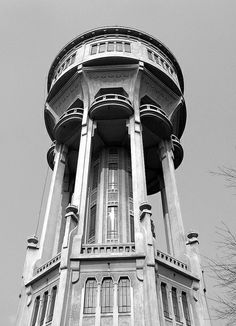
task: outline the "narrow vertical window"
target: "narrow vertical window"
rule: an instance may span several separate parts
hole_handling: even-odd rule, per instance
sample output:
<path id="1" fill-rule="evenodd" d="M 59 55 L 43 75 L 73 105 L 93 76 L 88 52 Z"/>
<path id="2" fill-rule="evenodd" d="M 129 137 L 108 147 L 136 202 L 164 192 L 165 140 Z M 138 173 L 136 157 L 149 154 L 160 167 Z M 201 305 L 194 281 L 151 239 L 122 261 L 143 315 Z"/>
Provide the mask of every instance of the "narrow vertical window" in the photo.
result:
<path id="1" fill-rule="evenodd" d="M 101 290 L 101 313 L 112 313 L 113 311 L 113 295 L 114 297 L 113 290 L 113 283 L 111 278 L 107 278 L 103 280 Z"/>
<path id="2" fill-rule="evenodd" d="M 90 216 L 89 233 L 89 237 L 88 242 L 90 243 L 94 243 L 95 241 L 95 235 L 96 219 L 96 205 L 95 205 L 91 207 L 90 212 Z"/>
<path id="3" fill-rule="evenodd" d="M 118 207 L 116 206 L 110 206 L 108 207 L 107 218 L 107 239 L 111 241 L 117 241 L 118 237 Z"/>
<path id="4" fill-rule="evenodd" d="M 75 61 L 76 53 L 74 53 L 71 57 L 70 65 L 71 63 L 72 65 Z"/>
<path id="5" fill-rule="evenodd" d="M 45 292 L 43 298 L 43 303 L 40 319 L 40 326 L 43 325 L 45 317 L 47 307 L 48 299 L 48 292 Z"/>
<path id="6" fill-rule="evenodd" d="M 131 197 L 132 199 L 133 195 L 132 180 L 132 174 L 130 170 L 128 173 L 128 177 L 129 191 L 129 197 Z"/>
<path id="7" fill-rule="evenodd" d="M 92 55 L 97 53 L 97 48 L 98 48 L 97 44 L 95 44 L 91 46 L 91 53 Z"/>
<path id="8" fill-rule="evenodd" d="M 111 189 L 113 190 L 117 188 L 118 184 L 118 164 L 116 163 L 109 163 L 108 170 L 108 185 L 109 189 Z"/>
<path id="9" fill-rule="evenodd" d="M 130 281 L 127 277 L 123 277 L 119 280 L 118 287 L 118 309 L 119 313 L 127 313 L 131 312 L 131 308 L 130 289 Z"/>
<path id="10" fill-rule="evenodd" d="M 31 326 L 35 326 L 36 324 L 39 310 L 40 300 L 40 296 L 36 297 L 34 304 L 33 314 Z"/>
<path id="11" fill-rule="evenodd" d="M 92 189 L 93 189 L 97 188 L 98 184 L 98 180 L 99 174 L 98 175 L 99 169 L 99 164 L 95 164 L 97 165 L 94 165 L 93 172 L 93 180 Z"/>
<path id="12" fill-rule="evenodd" d="M 55 286 L 52 288 L 51 297 L 49 312 L 47 321 L 50 322 L 48 321 L 52 321 L 53 317 L 54 310 L 56 297 L 57 291 L 57 286 Z"/>
<path id="13" fill-rule="evenodd" d="M 177 292 L 176 288 L 172 287 L 172 297 L 173 307 L 175 318 L 176 321 L 179 322 L 180 322 L 180 316 L 178 303 Z"/>
<path id="14" fill-rule="evenodd" d="M 187 326 L 191 326 L 191 322 L 190 317 L 189 309 L 188 305 L 187 296 L 185 292 L 182 292 L 182 303 L 183 307 L 184 315 L 186 322 L 186 324 Z"/>
<path id="15" fill-rule="evenodd" d="M 131 242 L 134 242 L 135 238 L 134 240 L 134 216 L 132 215 L 130 215 L 130 238 Z"/>
<path id="16" fill-rule="evenodd" d="M 88 279 L 85 286 L 85 292 L 84 309 L 84 313 L 87 314 L 95 314 L 96 307 L 97 293 L 97 283 L 95 279 Z"/>
<path id="17" fill-rule="evenodd" d="M 149 60 L 152 60 L 153 62 L 152 51 L 148 50 L 147 50 Z"/>
<path id="18" fill-rule="evenodd" d="M 165 317 L 169 317 L 169 310 L 168 303 L 167 292 L 167 288 L 165 283 L 161 283 L 161 291 L 162 297 L 163 309 L 164 315 Z"/>

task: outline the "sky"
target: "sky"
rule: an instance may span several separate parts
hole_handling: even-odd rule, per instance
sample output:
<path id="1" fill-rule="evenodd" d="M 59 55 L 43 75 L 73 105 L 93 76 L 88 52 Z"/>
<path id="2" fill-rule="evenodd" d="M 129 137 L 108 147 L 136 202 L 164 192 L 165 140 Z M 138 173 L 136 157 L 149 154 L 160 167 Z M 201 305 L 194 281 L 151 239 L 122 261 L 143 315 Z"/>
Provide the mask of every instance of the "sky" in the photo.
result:
<path id="1" fill-rule="evenodd" d="M 57 0 L 0 0 L 0 38 L 1 42 L 0 59 L 1 115 L 0 142 L 1 147 L 0 192 L 2 206 L 0 235 L 0 243 L 2 262 L 0 272 L 0 287 L 1 325 L 8 326 L 14 325 L 21 283 L 21 277 L 26 251 L 26 239 L 35 232 L 47 167 L 46 154 L 51 142 L 44 127 L 43 111 L 46 94 L 46 77 L 51 63 L 61 48 L 69 41 L 80 33 L 96 27 L 108 25 L 122 25 L 136 28 L 153 35 L 169 47 L 176 57 L 182 69 L 185 83 L 185 97 L 187 108 L 187 125 L 181 141 L 185 152 L 184 161 L 176 172 L 177 181 L 185 230 L 195 230 L 199 232 L 200 248 L 204 266 L 206 262 L 204 257 L 214 258 L 217 252 L 216 243 L 218 237 L 216 231 L 223 221 L 236 233 L 236 227 L 234 190 L 227 188 L 225 179 L 210 174 L 221 166 L 235 167 L 236 149 L 236 113 L 235 106 L 236 100 L 235 81 L 236 71 L 235 56 L 236 4 L 235 0 L 154 0 L 122 0 L 118 1 L 110 0 L 65 1 Z M 206 272 L 207 292 L 210 306 L 214 306 L 216 297 L 222 291 L 214 286 L 215 281 Z M 225 322 L 214 320 L 214 326 L 224 326 Z M 159 214 L 153 198 L 153 215 Z"/>

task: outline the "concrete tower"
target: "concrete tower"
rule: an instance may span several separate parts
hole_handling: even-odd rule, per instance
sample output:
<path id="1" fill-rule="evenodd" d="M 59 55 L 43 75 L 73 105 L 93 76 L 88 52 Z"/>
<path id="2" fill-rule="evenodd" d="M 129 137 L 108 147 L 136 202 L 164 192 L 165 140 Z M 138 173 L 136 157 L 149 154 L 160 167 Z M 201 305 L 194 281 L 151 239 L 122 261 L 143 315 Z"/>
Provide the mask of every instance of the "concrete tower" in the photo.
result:
<path id="1" fill-rule="evenodd" d="M 183 76 L 178 63 L 169 49 L 158 40 L 145 33 L 133 29 L 121 27 L 107 27 L 92 30 L 77 37 L 66 45 L 58 54 L 53 62 L 48 75 L 48 94 L 45 106 L 45 122 L 48 133 L 53 142 L 47 154 L 48 163 L 53 172 L 40 243 L 35 237 L 29 238 L 23 277 L 23 283 L 16 326 L 111 326 L 162 326 L 166 325 L 205 326 L 210 325 L 199 258 L 197 232 L 185 235 L 176 184 L 175 173 L 183 158 L 183 149 L 179 141 L 184 131 L 186 119 L 186 108 L 183 96 Z M 156 239 L 161 231 L 155 225 L 157 216 L 153 217 L 147 195 L 161 193 L 167 253 L 160 252 Z"/>

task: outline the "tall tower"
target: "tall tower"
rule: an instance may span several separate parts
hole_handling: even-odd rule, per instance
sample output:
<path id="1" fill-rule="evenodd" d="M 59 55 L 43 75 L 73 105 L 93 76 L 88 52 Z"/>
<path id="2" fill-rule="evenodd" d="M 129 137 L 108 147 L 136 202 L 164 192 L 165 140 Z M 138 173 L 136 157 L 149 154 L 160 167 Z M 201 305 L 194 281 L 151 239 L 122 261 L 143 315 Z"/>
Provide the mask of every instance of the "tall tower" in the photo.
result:
<path id="1" fill-rule="evenodd" d="M 92 30 L 77 37 L 66 45 L 58 54 L 53 62 L 48 75 L 48 93 L 45 106 L 45 122 L 48 133 L 53 142 L 47 154 L 48 163 L 53 172 L 41 237 L 39 243 L 36 237 L 29 238 L 23 277 L 22 291 L 17 318 L 17 326 L 129 326 L 165 326 L 169 325 L 200 326 L 210 325 L 198 250 L 198 234 L 193 232 L 185 236 L 176 183 L 175 172 L 183 158 L 183 149 L 179 141 L 184 131 L 186 119 L 186 108 L 183 96 L 183 76 L 178 63 L 169 49 L 158 40 L 145 33 L 133 29 L 121 27 L 107 27 Z M 157 215 L 153 217 L 147 196 L 161 192 L 166 244 L 166 253 L 159 251 L 156 239 L 162 231 L 155 227 Z"/>

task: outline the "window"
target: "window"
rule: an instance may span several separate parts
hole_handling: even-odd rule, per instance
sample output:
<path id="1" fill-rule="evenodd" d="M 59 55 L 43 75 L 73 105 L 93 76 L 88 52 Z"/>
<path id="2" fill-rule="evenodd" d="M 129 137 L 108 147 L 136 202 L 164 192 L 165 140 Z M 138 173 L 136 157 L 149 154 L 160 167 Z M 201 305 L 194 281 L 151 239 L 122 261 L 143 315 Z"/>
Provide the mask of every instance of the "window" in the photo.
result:
<path id="1" fill-rule="evenodd" d="M 110 52 L 114 51 L 115 50 L 114 43 L 115 42 L 108 42 L 108 44 L 107 51 Z"/>
<path id="2" fill-rule="evenodd" d="M 97 49 L 98 45 L 96 44 L 95 44 L 91 46 L 91 54 L 96 54 L 97 53 Z"/>
<path id="3" fill-rule="evenodd" d="M 94 165 L 93 172 L 93 180 L 92 189 L 93 189 L 97 188 L 98 184 L 98 176 L 99 168 L 99 164 L 95 164 L 97 165 Z"/>
<path id="4" fill-rule="evenodd" d="M 43 302 L 41 314 L 40 319 L 40 326 L 43 325 L 45 317 L 46 311 L 48 300 L 48 291 L 44 293 L 43 298 Z"/>
<path id="5" fill-rule="evenodd" d="M 113 283 L 111 278 L 107 278 L 103 280 L 101 288 L 101 313 L 112 313 L 113 311 Z"/>
<path id="6" fill-rule="evenodd" d="M 35 326 L 36 324 L 39 310 L 40 298 L 40 296 L 36 297 L 34 304 L 33 315 L 31 326 Z"/>
<path id="7" fill-rule="evenodd" d="M 152 60 L 153 61 L 152 51 L 148 50 L 147 51 L 149 60 Z"/>
<path id="8" fill-rule="evenodd" d="M 123 52 L 123 49 L 122 42 L 116 42 L 116 51 L 121 52 Z"/>
<path id="9" fill-rule="evenodd" d="M 131 308 L 130 291 L 130 281 L 127 277 L 123 277 L 119 280 L 118 287 L 118 309 L 119 313 L 127 313 L 131 312 Z"/>
<path id="10" fill-rule="evenodd" d="M 105 52 L 106 48 L 106 43 L 100 43 L 99 48 L 99 53 L 101 53 Z"/>
<path id="11" fill-rule="evenodd" d="M 52 289 L 51 294 L 51 298 L 49 312 L 47 321 L 50 322 L 48 321 L 52 321 L 53 317 L 54 310 L 56 297 L 57 291 L 57 286 L 54 286 Z"/>
<path id="12" fill-rule="evenodd" d="M 125 52 L 131 53 L 131 47 L 130 43 L 124 43 L 124 46 Z"/>
<path id="13" fill-rule="evenodd" d="M 169 310 L 168 303 L 167 292 L 167 288 L 165 283 L 161 283 L 161 291 L 162 297 L 163 309 L 164 315 L 165 317 L 169 317 Z"/>
<path id="14" fill-rule="evenodd" d="M 96 205 L 95 205 L 91 207 L 90 212 L 90 218 L 89 233 L 89 237 L 88 242 L 90 243 L 94 243 L 95 239 L 95 234 L 96 218 Z"/>
<path id="15" fill-rule="evenodd" d="M 130 238 L 131 242 L 134 242 L 134 216 L 132 215 L 130 215 Z"/>
<path id="16" fill-rule="evenodd" d="M 189 326 L 191 325 L 191 322 L 190 317 L 188 304 L 187 300 L 187 296 L 185 292 L 182 292 L 182 301 L 184 316 L 186 321 L 186 325 Z"/>
<path id="17" fill-rule="evenodd" d="M 97 293 L 97 283 L 95 279 L 88 279 L 85 286 L 85 292 L 84 309 L 84 313 L 87 314 L 95 314 L 96 307 Z"/>
<path id="18" fill-rule="evenodd" d="M 172 297 L 173 307 L 175 318 L 176 321 L 179 322 L 180 322 L 180 316 L 178 303 L 177 292 L 176 288 L 172 287 Z"/>
<path id="19" fill-rule="evenodd" d="M 107 218 L 107 239 L 111 241 L 117 241 L 118 239 L 118 207 L 116 206 L 110 206 L 108 207 Z"/>
<path id="20" fill-rule="evenodd" d="M 129 191 L 129 197 L 131 197 L 132 199 L 133 195 L 132 182 L 132 174 L 130 170 L 128 173 L 128 177 Z"/>
<path id="21" fill-rule="evenodd" d="M 108 168 L 108 188 L 113 190 L 117 188 L 118 182 L 118 164 L 116 163 L 109 163 Z"/>

